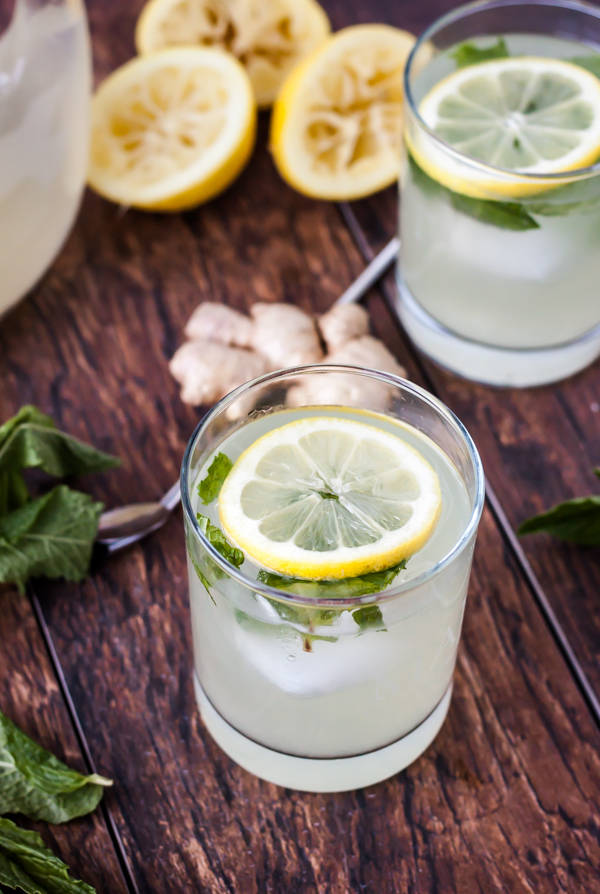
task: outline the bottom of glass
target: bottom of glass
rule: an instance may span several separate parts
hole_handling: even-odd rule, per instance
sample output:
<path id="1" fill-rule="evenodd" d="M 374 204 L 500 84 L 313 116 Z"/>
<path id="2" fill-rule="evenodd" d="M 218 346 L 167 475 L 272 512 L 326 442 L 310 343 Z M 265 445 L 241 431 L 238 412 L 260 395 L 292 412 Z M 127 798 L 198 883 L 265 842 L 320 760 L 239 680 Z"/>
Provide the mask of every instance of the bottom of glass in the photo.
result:
<path id="1" fill-rule="evenodd" d="M 440 324 L 423 309 L 400 278 L 398 285 L 397 309 L 402 325 L 417 348 L 439 365 L 465 378 L 488 385 L 516 387 L 529 387 L 547 384 L 565 379 L 590 365 L 600 354 L 600 327 L 571 342 L 547 348 L 525 349 L 510 349 L 491 346 L 463 338 Z"/>
<path id="2" fill-rule="evenodd" d="M 204 692 L 194 672 L 194 686 L 201 715 L 204 723 L 213 738 L 229 757 L 245 769 L 264 780 L 287 788 L 310 792 L 341 792 L 365 787 L 379 782 L 396 774 L 411 764 L 423 753 L 436 737 L 447 715 L 451 699 L 452 682 L 432 713 L 417 727 L 404 737 L 385 747 L 365 754 L 346 758 L 320 759 L 303 758 L 285 754 L 261 745 L 238 732 L 218 713 Z"/>

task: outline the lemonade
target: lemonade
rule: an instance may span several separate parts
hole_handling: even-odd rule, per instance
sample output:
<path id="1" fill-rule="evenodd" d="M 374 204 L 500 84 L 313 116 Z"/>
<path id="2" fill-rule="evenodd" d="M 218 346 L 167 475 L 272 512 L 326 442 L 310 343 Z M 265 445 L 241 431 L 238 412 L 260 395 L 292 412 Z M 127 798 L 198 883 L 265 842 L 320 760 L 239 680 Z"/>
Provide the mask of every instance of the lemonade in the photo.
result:
<path id="1" fill-rule="evenodd" d="M 407 131 L 407 154 L 402 180 L 401 223 L 402 246 L 399 268 L 400 314 L 406 328 L 421 349 L 442 364 L 466 376 L 494 384 L 532 385 L 563 378 L 591 362 L 600 352 L 600 251 L 600 171 L 593 164 L 600 155 L 600 98 L 600 24 L 597 11 L 572 4 L 564 12 L 561 38 L 552 34 L 562 4 L 482 4 L 453 12 L 423 37 L 437 52 L 415 77 L 407 70 L 411 86 Z M 422 115 L 427 115 L 440 85 L 446 91 L 443 115 L 454 114 L 468 96 L 470 121 L 438 118 L 434 127 L 442 142 L 423 126 Z M 502 101 L 502 146 L 489 142 L 496 102 Z M 481 76 L 500 88 L 480 100 Z M 520 83 L 527 84 L 510 109 L 506 108 Z M 569 37 L 569 32 L 589 35 L 589 44 Z M 541 33 L 517 33 L 523 22 Z M 520 130 L 533 112 L 528 135 Z M 580 87 L 586 102 L 571 98 Z M 560 176 L 572 168 L 582 168 L 576 175 Z M 469 40 L 456 40 L 462 27 Z M 459 86 L 459 77 L 469 78 L 467 86 Z"/>
<path id="2" fill-rule="evenodd" d="M 260 777 L 291 787 L 317 791 L 353 789 L 388 777 L 414 760 L 435 737 L 448 709 L 483 485 L 479 463 L 470 440 L 446 410 L 420 390 L 396 380 L 384 413 L 341 407 L 285 409 L 280 386 L 294 385 L 294 375 L 281 373 L 268 377 L 271 391 L 248 421 L 223 427 L 229 397 L 212 413 L 191 442 L 184 465 L 183 482 L 195 658 L 195 686 L 203 719 L 217 742 L 237 761 Z M 264 559 L 260 566 L 244 549 L 238 569 L 207 549 L 206 541 L 226 534 L 231 548 L 237 547 L 229 533 L 236 528 L 224 510 L 235 489 L 236 469 L 243 473 L 243 461 L 256 447 L 286 438 L 289 444 L 305 446 L 339 430 L 363 443 L 374 459 L 366 472 L 387 481 L 385 488 L 371 487 L 373 493 L 385 493 L 385 507 L 393 497 L 393 468 L 380 466 L 381 451 L 396 446 L 400 464 L 412 463 L 402 499 L 412 502 L 413 520 L 431 479 L 439 482 L 440 510 L 433 519 L 418 523 L 427 527 L 424 544 L 390 571 L 384 569 L 335 580 L 304 580 L 273 572 Z M 323 543 L 319 509 L 333 508 L 330 500 L 345 499 L 361 472 L 336 446 L 318 466 L 339 467 L 303 502 L 317 506 L 297 542 L 310 542 L 319 557 L 336 555 L 337 545 Z M 245 509 L 258 518 L 281 518 L 281 524 L 265 527 L 275 546 L 289 547 L 286 524 L 294 525 L 293 513 L 304 497 L 272 515 L 249 502 Z M 210 480 L 215 457 L 228 457 L 225 481 L 219 493 L 198 491 L 198 483 Z M 289 472 L 277 499 L 290 487 L 304 487 L 287 454 L 283 459 Z M 374 535 L 366 535 L 367 549 L 374 555 L 386 538 L 373 545 Z M 270 477 L 281 446 L 267 452 Z M 347 370 L 344 376 L 377 376 L 370 371 Z M 370 510 L 363 502 L 359 530 Z M 251 497 L 253 484 L 241 490 Z"/>
<path id="3" fill-rule="evenodd" d="M 88 106 L 91 83 L 89 50 L 84 8 L 80 0 L 65 0 L 53 3 L 30 0 L 17 0 L 13 18 L 0 43 L 0 316 L 28 291 L 44 272 L 59 250 L 75 217 L 86 176 L 88 137 Z"/>

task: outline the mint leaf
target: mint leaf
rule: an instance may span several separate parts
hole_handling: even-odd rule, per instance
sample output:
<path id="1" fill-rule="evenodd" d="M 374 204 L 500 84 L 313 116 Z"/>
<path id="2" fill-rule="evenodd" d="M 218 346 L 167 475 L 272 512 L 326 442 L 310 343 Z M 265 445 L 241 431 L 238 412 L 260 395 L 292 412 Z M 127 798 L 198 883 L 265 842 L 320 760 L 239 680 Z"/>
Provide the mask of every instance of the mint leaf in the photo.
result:
<path id="1" fill-rule="evenodd" d="M 102 452 L 87 444 L 59 430 L 53 420 L 33 406 L 24 406 L 17 415 L 0 427 L 0 473 L 28 468 L 38 468 L 55 477 L 62 477 L 102 471 L 120 465 L 120 460 Z"/>
<path id="2" fill-rule="evenodd" d="M 104 786 L 111 785 L 111 781 L 95 774 L 85 776 L 71 769 L 42 747 L 33 741 L 0 711 L 0 814 L 20 813 L 32 819 L 58 824 L 89 813 L 95 809 L 102 797 Z"/>
<path id="3" fill-rule="evenodd" d="M 14 509 L 19 508 L 29 501 L 29 493 L 21 472 L 17 470 L 6 470 L 0 473 L 0 516 Z"/>
<path id="4" fill-rule="evenodd" d="M 224 454 L 219 452 L 214 458 L 207 472 L 206 477 L 198 484 L 198 493 L 204 505 L 208 505 L 218 497 L 222 486 L 233 465 L 232 461 Z"/>
<path id="5" fill-rule="evenodd" d="M 243 563 L 245 558 L 243 552 L 237 548 L 232 546 L 223 533 L 217 526 L 213 525 L 207 517 L 197 513 L 197 519 L 201 530 L 220 555 L 234 567 L 239 568 Z"/>
<path id="6" fill-rule="evenodd" d="M 8 819 L 0 818 L 0 883 L 13 890 L 19 889 L 27 894 L 95 894 L 95 889 L 81 881 L 70 878 L 68 867 L 46 847 L 42 839 L 37 833 L 21 829 Z"/>
<path id="7" fill-rule="evenodd" d="M 600 78 L 600 54 L 592 54 L 594 55 L 573 57 L 567 60 L 566 60 L 583 68 Z"/>
<path id="8" fill-rule="evenodd" d="M 506 43 L 504 38 L 498 38 L 497 42 L 489 47 L 481 48 L 470 42 L 466 42 L 457 47 L 450 55 L 456 62 L 458 68 L 461 68 L 487 61 L 495 59 L 506 58 L 510 56 Z"/>
<path id="9" fill-rule="evenodd" d="M 546 512 L 528 519 L 518 527 L 517 532 L 520 536 L 542 532 L 550 534 L 559 539 L 586 546 L 600 546 L 600 495 L 569 500 L 557 505 Z"/>
<path id="10" fill-rule="evenodd" d="M 61 484 L 47 494 L 0 518 L 0 582 L 14 582 L 22 589 L 25 582 L 30 576 L 63 577 L 69 580 L 78 581 L 83 579 L 88 571 L 99 518 L 103 508 L 102 504 L 94 501 L 88 496 Z"/>
<path id="11" fill-rule="evenodd" d="M 380 608 L 376 605 L 368 605 L 356 610 L 351 615 L 360 628 L 360 632 L 363 633 L 370 629 L 386 630 Z"/>
<path id="12" fill-rule="evenodd" d="M 408 157 L 413 180 L 417 188 L 429 195 L 445 199 L 458 211 L 480 222 L 502 229 L 521 231 L 536 229 L 541 227 L 527 211 L 524 206 L 513 202 L 505 202 L 477 199 L 453 192 L 428 176 L 410 154 Z"/>
<path id="13" fill-rule="evenodd" d="M 384 571 L 370 573 L 359 576 L 333 581 L 329 580 L 319 581 L 287 577 L 262 570 L 258 572 L 257 579 L 268 586 L 298 595 L 316 598 L 348 598 L 379 593 L 390 585 L 400 571 L 406 568 L 407 560 L 403 560 L 394 566 Z"/>

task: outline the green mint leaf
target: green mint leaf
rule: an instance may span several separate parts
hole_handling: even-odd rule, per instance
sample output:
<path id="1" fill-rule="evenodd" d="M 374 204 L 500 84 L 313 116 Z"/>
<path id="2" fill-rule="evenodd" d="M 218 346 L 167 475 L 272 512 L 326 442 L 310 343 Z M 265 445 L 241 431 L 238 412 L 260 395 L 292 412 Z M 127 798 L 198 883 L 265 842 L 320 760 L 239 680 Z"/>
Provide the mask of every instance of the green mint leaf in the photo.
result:
<path id="1" fill-rule="evenodd" d="M 594 469 L 594 473 L 596 476 L 596 477 L 600 478 L 600 467 L 598 467 Z"/>
<path id="2" fill-rule="evenodd" d="M 268 586 L 298 595 L 316 598 L 348 598 L 379 593 L 390 585 L 400 571 L 406 567 L 407 561 L 403 559 L 400 563 L 384 571 L 371 573 L 335 581 L 328 580 L 320 581 L 287 577 L 262 570 L 258 572 L 257 579 Z"/>
<path id="3" fill-rule="evenodd" d="M 106 470 L 120 465 L 120 460 L 102 452 L 87 444 L 59 430 L 52 419 L 32 406 L 24 406 L 17 415 L 0 427 L 0 473 L 28 468 L 39 468 L 51 475 L 60 478 L 71 475 L 79 475 Z"/>
<path id="4" fill-rule="evenodd" d="M 557 505 L 546 512 L 528 519 L 521 524 L 517 530 L 519 536 L 543 532 L 550 534 L 559 539 L 586 546 L 600 546 L 600 495 L 569 500 Z"/>
<path id="5" fill-rule="evenodd" d="M 13 890 L 19 889 L 27 894 L 95 894 L 95 889 L 89 885 L 70 877 L 68 867 L 46 847 L 42 839 L 37 833 L 20 828 L 8 819 L 0 818 L 0 885 L 4 885 Z"/>
<path id="6" fill-rule="evenodd" d="M 360 628 L 360 632 L 363 633 L 370 629 L 386 630 L 380 608 L 376 605 L 367 605 L 352 612 L 352 616 L 354 620 Z"/>
<path id="7" fill-rule="evenodd" d="M 573 57 L 567 60 L 566 60 L 583 68 L 600 78 L 600 53 L 587 56 L 581 56 Z"/>
<path id="8" fill-rule="evenodd" d="M 214 458 L 207 472 L 206 477 L 198 484 L 198 493 L 204 505 L 208 505 L 218 497 L 222 486 L 233 465 L 232 461 L 224 454 L 220 452 Z"/>
<path id="9" fill-rule="evenodd" d="M 408 155 L 411 171 L 411 175 L 417 188 L 429 195 L 445 198 L 456 210 L 480 222 L 502 229 L 520 231 L 538 229 L 540 226 L 526 210 L 524 206 L 513 202 L 505 202 L 477 199 L 453 192 L 428 176 L 417 163 L 413 157 Z"/>
<path id="10" fill-rule="evenodd" d="M 103 508 L 102 504 L 94 501 L 88 496 L 61 484 L 47 494 L 0 518 L 0 582 L 14 582 L 22 589 L 27 579 L 32 576 L 61 577 L 78 582 L 85 577 L 88 571 L 99 518 Z"/>
<path id="11" fill-rule="evenodd" d="M 236 547 L 232 546 L 223 533 L 217 526 L 213 525 L 207 517 L 198 513 L 197 516 L 199 527 L 209 541 L 221 556 L 234 567 L 239 568 L 243 563 L 245 558 L 243 552 Z"/>
<path id="12" fill-rule="evenodd" d="M 477 199 L 452 192 L 447 190 L 452 205 L 456 210 L 465 214 L 472 218 L 485 224 L 507 230 L 520 231 L 539 229 L 540 225 L 525 209 L 522 205 L 512 202 L 505 202 Z"/>
<path id="13" fill-rule="evenodd" d="M 504 38 L 498 38 L 497 42 L 489 47 L 481 48 L 470 42 L 463 43 L 450 55 L 456 62 L 458 69 L 486 61 L 497 59 L 506 58 L 510 56 L 506 43 Z"/>
<path id="14" fill-rule="evenodd" d="M 85 776 L 71 769 L 42 747 L 33 741 L 0 711 L 0 814 L 20 813 L 32 819 L 60 824 L 93 811 L 101 800 L 104 786 L 112 785 L 111 781 L 94 774 Z"/>
<path id="15" fill-rule="evenodd" d="M 3 515 L 26 504 L 29 500 L 29 493 L 21 472 L 18 470 L 6 470 L 0 473 L 0 515 Z"/>

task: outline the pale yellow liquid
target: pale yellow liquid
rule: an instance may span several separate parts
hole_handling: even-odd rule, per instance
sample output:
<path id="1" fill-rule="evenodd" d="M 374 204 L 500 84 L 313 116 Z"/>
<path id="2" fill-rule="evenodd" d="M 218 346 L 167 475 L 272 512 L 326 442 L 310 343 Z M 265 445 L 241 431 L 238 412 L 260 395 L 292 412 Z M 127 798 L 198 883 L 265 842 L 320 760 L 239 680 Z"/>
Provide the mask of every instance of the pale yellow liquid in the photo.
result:
<path id="1" fill-rule="evenodd" d="M 0 40 L 0 315 L 22 297 L 43 274 L 58 252 L 76 215 L 86 175 L 88 144 L 88 108 L 91 82 L 88 40 L 84 11 L 79 0 L 46 6 L 19 0 L 11 24 Z"/>
<path id="2" fill-rule="evenodd" d="M 457 559 L 438 576 L 380 606 L 386 630 L 360 632 L 349 611 L 340 611 L 335 623 L 312 631 L 336 640 L 313 640 L 311 652 L 303 648 L 303 625 L 283 622 L 272 601 L 251 591 L 258 570 L 247 558 L 241 569 L 250 588 L 230 578 L 211 581 L 211 597 L 207 593 L 191 562 L 189 567 L 197 681 L 216 712 L 236 731 L 254 742 L 285 755 L 307 758 L 342 758 L 382 749 L 416 729 L 436 708 L 450 687 L 462 620 L 472 552 L 471 542 Z M 455 467 L 436 445 L 414 429 L 380 417 L 335 408 L 279 412 L 253 420 L 239 429 L 217 447 L 234 461 L 248 445 L 273 428 L 302 417 L 335 414 L 388 430 L 418 449 L 436 469 L 440 479 L 443 501 L 442 515 L 433 537 L 408 563 L 396 580 L 396 585 L 431 569 L 455 546 L 467 524 L 472 510 L 467 490 Z M 201 506 L 193 488 L 194 508 L 218 524 L 218 505 Z M 214 454 L 207 457 L 195 480 L 201 480 Z M 306 786 L 293 781 L 293 761 L 290 785 Z M 268 772 L 253 769 L 270 779 Z"/>

